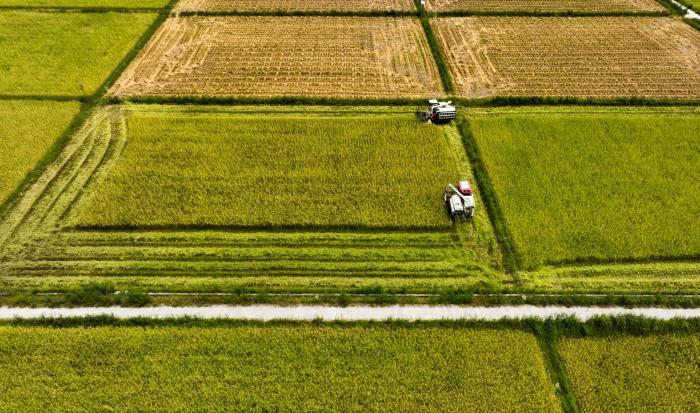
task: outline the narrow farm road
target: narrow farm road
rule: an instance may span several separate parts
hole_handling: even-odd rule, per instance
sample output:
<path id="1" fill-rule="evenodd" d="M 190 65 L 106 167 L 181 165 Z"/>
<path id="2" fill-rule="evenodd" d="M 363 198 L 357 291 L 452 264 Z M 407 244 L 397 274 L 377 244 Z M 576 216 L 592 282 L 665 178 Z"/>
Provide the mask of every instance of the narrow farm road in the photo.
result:
<path id="1" fill-rule="evenodd" d="M 546 318 L 560 316 L 573 316 L 582 321 L 601 315 L 633 315 L 661 319 L 700 317 L 700 309 L 593 307 L 533 306 L 529 305 L 492 307 L 465 307 L 453 305 L 436 306 L 420 305 L 366 306 L 335 307 L 331 306 L 279 306 L 269 305 L 229 306 L 222 305 L 202 307 L 171 307 L 167 306 L 134 308 L 122 307 L 48 308 L 16 308 L 0 307 L 0 319 L 25 319 L 98 316 L 106 315 L 121 318 L 145 317 L 150 318 L 175 318 L 179 317 L 214 318 L 269 321 L 277 319 L 300 320 L 322 320 L 326 321 L 343 320 L 370 320 L 374 321 L 397 320 L 446 320 L 469 319 L 497 320 L 505 318 Z"/>

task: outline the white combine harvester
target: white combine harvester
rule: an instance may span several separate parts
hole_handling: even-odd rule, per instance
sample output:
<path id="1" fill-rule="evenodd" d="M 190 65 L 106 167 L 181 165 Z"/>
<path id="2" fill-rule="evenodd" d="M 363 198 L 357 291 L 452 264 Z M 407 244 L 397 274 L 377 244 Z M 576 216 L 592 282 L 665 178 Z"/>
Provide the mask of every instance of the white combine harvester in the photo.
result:
<path id="1" fill-rule="evenodd" d="M 456 118 L 456 108 L 451 101 L 445 102 L 440 102 L 436 99 L 432 99 L 428 101 L 429 103 L 428 111 L 418 111 L 417 114 L 418 118 L 423 121 L 435 124 L 447 124 Z"/>
<path id="2" fill-rule="evenodd" d="M 465 221 L 473 219 L 474 215 L 475 205 L 473 193 L 472 189 L 468 181 L 460 181 L 456 189 L 452 184 L 448 184 L 447 188 L 445 189 L 444 200 L 450 216 L 454 219 L 460 218 Z"/>

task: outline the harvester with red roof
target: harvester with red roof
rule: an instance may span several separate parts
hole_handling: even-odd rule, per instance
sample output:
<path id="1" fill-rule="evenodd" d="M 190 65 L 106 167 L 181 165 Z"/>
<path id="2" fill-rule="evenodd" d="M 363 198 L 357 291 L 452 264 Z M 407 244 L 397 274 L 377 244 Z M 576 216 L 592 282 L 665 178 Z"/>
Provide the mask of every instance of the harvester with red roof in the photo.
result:
<path id="1" fill-rule="evenodd" d="M 458 182 L 457 188 L 450 183 L 445 189 L 444 200 L 448 211 L 453 220 L 459 218 L 465 221 L 473 219 L 474 215 L 475 205 L 473 191 L 468 181 L 464 180 Z"/>

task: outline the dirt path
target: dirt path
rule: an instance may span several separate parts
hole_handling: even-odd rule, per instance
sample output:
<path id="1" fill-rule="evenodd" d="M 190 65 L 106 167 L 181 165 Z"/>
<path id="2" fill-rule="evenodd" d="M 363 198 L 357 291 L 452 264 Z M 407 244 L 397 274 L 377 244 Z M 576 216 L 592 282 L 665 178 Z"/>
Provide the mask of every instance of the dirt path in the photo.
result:
<path id="1" fill-rule="evenodd" d="M 700 317 L 700 309 L 637 308 L 633 309 L 617 307 L 571 307 L 549 306 L 541 307 L 528 305 L 493 307 L 429 306 L 425 305 L 385 306 L 381 307 L 365 306 L 334 307 L 330 306 L 292 306 L 254 305 L 252 306 L 162 307 L 127 308 L 123 307 L 47 308 L 0 308 L 0 319 L 8 319 L 21 318 L 26 319 L 48 317 L 77 317 L 109 315 L 119 318 L 132 318 L 137 317 L 160 318 L 192 317 L 260 320 L 264 321 L 278 319 L 305 320 L 366 320 L 383 321 L 392 319 L 397 320 L 439 320 L 472 319 L 497 320 L 504 318 L 546 318 L 562 315 L 573 316 L 583 321 L 598 315 L 634 315 L 662 319 Z"/>

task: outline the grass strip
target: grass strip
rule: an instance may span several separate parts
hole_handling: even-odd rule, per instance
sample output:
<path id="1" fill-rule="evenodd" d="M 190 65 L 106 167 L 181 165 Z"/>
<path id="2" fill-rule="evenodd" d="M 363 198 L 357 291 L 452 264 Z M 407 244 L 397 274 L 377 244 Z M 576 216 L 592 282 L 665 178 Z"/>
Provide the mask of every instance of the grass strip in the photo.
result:
<path id="1" fill-rule="evenodd" d="M 430 17 L 462 17 L 485 16 L 512 17 L 617 17 L 621 16 L 638 17 L 657 17 L 668 16 L 675 13 L 668 11 L 577 11 L 573 10 L 565 11 L 535 11 L 515 10 L 493 11 L 465 10 L 453 10 L 455 11 L 432 12 L 428 13 Z"/>
<path id="2" fill-rule="evenodd" d="M 209 11 L 202 10 L 198 11 L 176 11 L 171 14 L 183 17 L 204 16 L 272 16 L 287 17 L 291 16 L 322 17 L 413 17 L 418 14 L 414 11 L 388 10 L 367 11 L 331 10 L 327 11 L 301 10 L 274 10 L 266 11 L 262 10 L 258 11 L 227 10 L 211 10 Z"/>
<path id="3" fill-rule="evenodd" d="M 455 85 L 451 77 L 449 67 L 446 61 L 444 54 L 437 38 L 430 23 L 430 18 L 420 0 L 415 0 L 416 6 L 422 26 L 435 62 L 436 62 L 444 90 L 449 95 L 454 94 L 456 89 Z"/>

